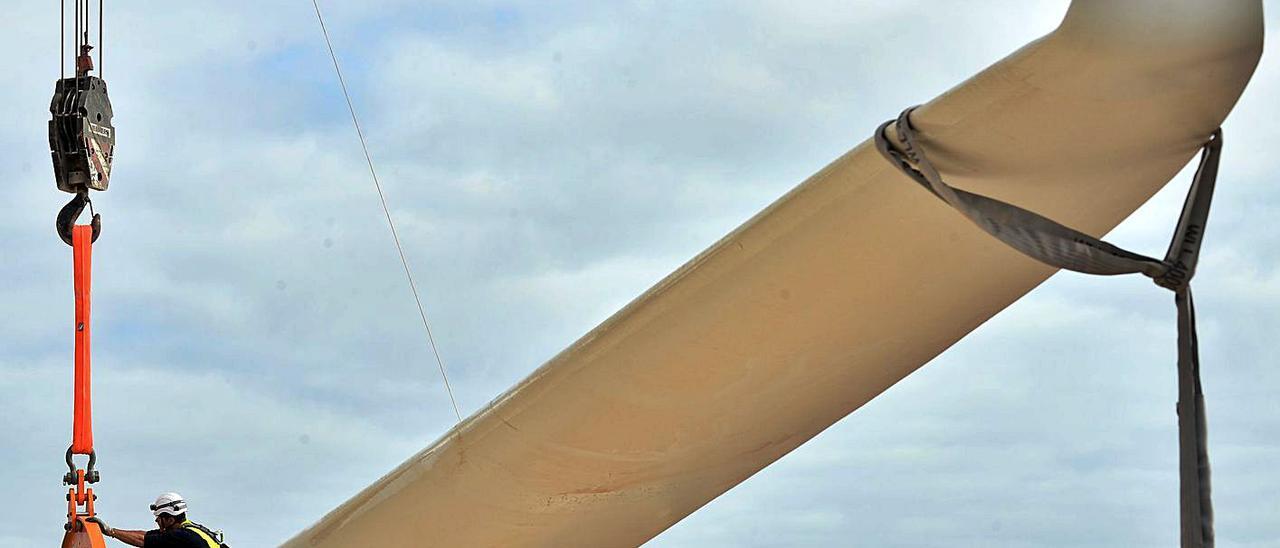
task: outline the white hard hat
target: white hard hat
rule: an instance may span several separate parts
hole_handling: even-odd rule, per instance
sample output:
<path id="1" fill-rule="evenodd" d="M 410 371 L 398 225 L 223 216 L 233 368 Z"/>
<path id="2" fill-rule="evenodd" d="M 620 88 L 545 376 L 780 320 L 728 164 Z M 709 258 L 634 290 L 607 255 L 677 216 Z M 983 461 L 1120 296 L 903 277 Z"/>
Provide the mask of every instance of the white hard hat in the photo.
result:
<path id="1" fill-rule="evenodd" d="M 187 508 L 187 504 L 184 498 L 180 494 L 172 492 L 168 492 L 160 495 L 150 507 L 155 517 L 165 514 L 175 516 L 186 513 Z"/>

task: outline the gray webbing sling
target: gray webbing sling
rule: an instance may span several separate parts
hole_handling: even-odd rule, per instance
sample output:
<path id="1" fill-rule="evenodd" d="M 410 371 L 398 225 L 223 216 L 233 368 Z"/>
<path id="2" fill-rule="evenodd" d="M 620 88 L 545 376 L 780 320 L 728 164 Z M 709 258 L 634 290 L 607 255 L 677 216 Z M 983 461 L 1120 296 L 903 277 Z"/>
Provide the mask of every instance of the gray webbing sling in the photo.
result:
<path id="1" fill-rule="evenodd" d="M 904 173 L 994 237 L 1028 256 L 1051 266 L 1089 274 L 1108 275 L 1140 273 L 1153 279 L 1157 285 L 1174 291 L 1178 316 L 1178 399 L 1177 408 L 1179 436 L 1181 542 L 1182 548 L 1212 548 L 1214 542 L 1203 394 L 1200 379 L 1194 309 L 1189 283 L 1194 273 L 1217 174 L 1222 140 L 1221 129 L 1216 130 L 1203 147 L 1199 165 L 1187 197 L 1173 239 L 1163 261 L 1130 252 L 1011 204 L 948 186 L 927 158 L 916 137 L 910 118 L 913 107 L 902 112 L 896 121 L 897 142 L 892 142 L 886 130 L 894 121 L 885 122 L 876 130 L 875 141 L 878 151 Z"/>

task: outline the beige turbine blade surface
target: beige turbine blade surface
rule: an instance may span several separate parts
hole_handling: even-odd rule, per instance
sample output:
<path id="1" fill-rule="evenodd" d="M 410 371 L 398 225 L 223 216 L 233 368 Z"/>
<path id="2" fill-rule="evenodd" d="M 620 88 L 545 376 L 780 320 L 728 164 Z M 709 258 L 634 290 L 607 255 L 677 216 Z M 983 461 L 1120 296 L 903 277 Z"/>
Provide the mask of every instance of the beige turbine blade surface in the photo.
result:
<path id="1" fill-rule="evenodd" d="M 633 546 L 643 543 L 875 397 L 1046 279 L 1053 271 L 1006 248 L 889 166 L 865 141 L 647 292 L 470 419 L 287 543 L 288 547 L 549 546 Z M 1227 115 L 1249 79 L 1261 53 L 1263 22 L 1261 0 L 1076 0 L 1059 28 L 919 109 L 916 120 L 933 160 L 954 185 L 1025 206 L 1097 236 L 1111 229 L 1172 178 Z"/>

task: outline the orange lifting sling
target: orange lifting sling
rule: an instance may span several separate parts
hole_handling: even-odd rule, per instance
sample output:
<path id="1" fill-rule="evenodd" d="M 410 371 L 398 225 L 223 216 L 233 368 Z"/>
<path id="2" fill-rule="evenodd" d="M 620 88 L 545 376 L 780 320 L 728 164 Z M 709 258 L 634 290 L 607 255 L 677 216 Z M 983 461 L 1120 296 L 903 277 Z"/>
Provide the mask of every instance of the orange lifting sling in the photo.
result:
<path id="1" fill-rule="evenodd" d="M 92 254 L 91 227 L 87 225 L 76 225 L 73 230 L 74 289 L 75 300 L 74 403 L 72 454 L 91 455 L 93 451 L 90 369 L 90 310 L 91 268 Z"/>
<path id="2" fill-rule="evenodd" d="M 91 403 L 90 318 L 91 272 L 93 229 L 91 225 L 76 225 L 72 230 L 75 307 L 74 398 L 73 430 L 72 443 L 66 454 L 69 471 L 63 482 L 71 486 L 68 493 L 68 519 L 62 547 L 105 548 L 105 541 L 98 524 L 86 520 L 95 515 L 93 489 L 85 485 L 98 481 L 98 474 L 94 467 L 97 458 L 93 445 Z M 87 470 L 77 468 L 72 459 L 73 455 L 86 455 L 90 458 Z"/>

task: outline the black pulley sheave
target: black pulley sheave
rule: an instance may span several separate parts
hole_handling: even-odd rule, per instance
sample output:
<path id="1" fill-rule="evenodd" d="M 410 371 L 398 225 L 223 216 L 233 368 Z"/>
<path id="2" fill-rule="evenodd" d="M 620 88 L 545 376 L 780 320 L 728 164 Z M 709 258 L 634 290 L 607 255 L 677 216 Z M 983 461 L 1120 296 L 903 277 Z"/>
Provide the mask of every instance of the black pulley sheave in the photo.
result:
<path id="1" fill-rule="evenodd" d="M 93 67 L 88 55 L 89 46 L 83 46 L 75 77 L 58 79 L 50 108 L 52 117 L 48 125 L 50 146 L 57 187 L 62 191 L 77 194 L 58 214 L 57 231 L 64 242 L 71 243 L 71 227 L 85 206 L 90 204 L 88 194 L 90 190 L 103 191 L 108 188 L 115 145 L 115 129 L 112 125 L 113 114 L 105 80 L 88 74 Z M 95 241 L 100 232 L 100 217 L 95 214 L 92 222 Z"/>
<path id="2" fill-rule="evenodd" d="M 71 193 L 86 189 L 102 191 L 108 187 L 115 142 L 115 131 L 111 124 L 113 115 L 105 81 L 94 76 L 85 75 L 58 80 L 50 109 L 52 117 L 49 123 L 49 139 L 58 189 Z"/>

